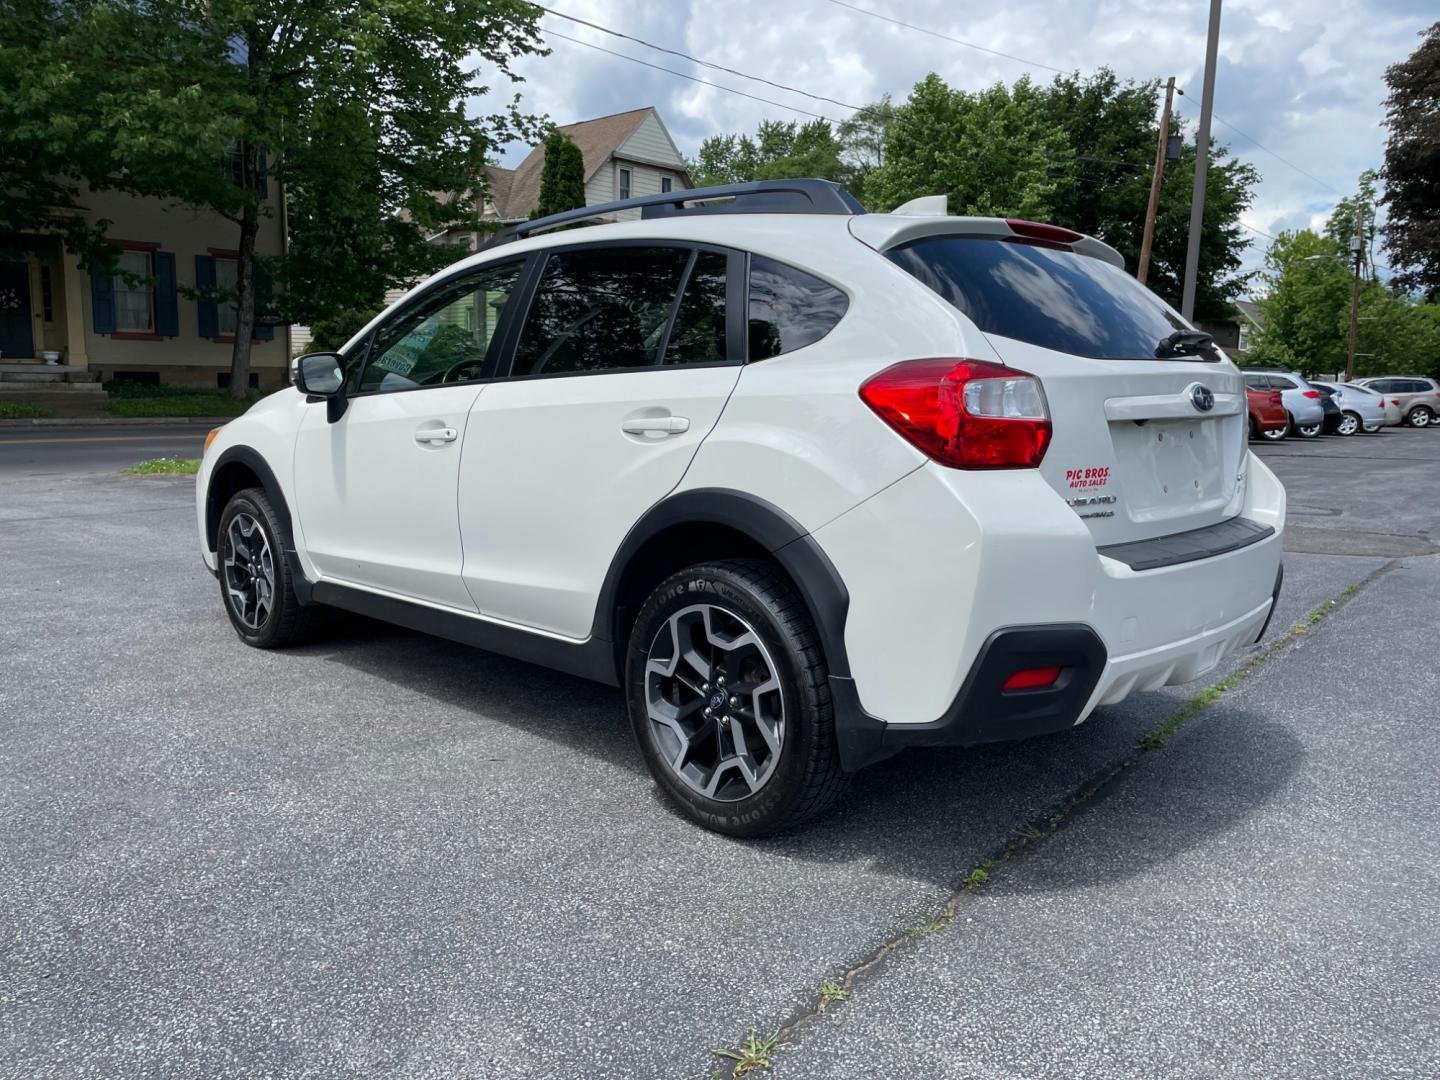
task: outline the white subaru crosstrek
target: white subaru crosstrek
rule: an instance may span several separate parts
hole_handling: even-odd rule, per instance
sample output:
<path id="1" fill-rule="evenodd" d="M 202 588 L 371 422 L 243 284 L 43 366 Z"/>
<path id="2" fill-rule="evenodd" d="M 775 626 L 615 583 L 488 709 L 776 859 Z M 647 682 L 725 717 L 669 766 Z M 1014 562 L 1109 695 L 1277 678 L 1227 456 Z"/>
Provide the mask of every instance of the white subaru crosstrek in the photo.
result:
<path id="1" fill-rule="evenodd" d="M 1279 588 L 1285 491 L 1248 448 L 1244 378 L 1208 339 L 1128 275 L 1112 247 L 1062 228 L 1012 220 L 948 217 L 933 199 L 870 215 L 838 186 L 790 180 L 651 196 L 527 222 L 414 289 L 336 353 L 297 359 L 291 389 L 271 395 L 212 437 L 197 479 L 200 547 L 240 639 L 261 648 L 299 641 L 323 609 L 346 609 L 623 687 L 634 732 L 657 781 L 687 815 L 708 828 L 749 836 L 792 825 L 833 805 L 851 773 L 908 746 L 979 744 L 1065 730 L 1131 693 L 1192 680 L 1262 635 Z M 553 227 L 615 212 L 635 219 L 558 232 Z"/>

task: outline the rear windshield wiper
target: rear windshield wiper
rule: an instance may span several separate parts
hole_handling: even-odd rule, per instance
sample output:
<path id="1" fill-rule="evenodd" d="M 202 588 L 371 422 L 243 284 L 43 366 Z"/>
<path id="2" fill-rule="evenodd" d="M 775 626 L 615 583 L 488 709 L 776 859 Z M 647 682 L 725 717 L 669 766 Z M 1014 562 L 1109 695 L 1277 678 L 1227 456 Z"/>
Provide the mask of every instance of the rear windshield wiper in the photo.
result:
<path id="1" fill-rule="evenodd" d="M 1154 350 L 1154 357 L 1163 359 L 1205 354 L 1213 351 L 1214 341 L 1212 336 L 1203 332 L 1182 330 L 1174 332 L 1158 342 Z"/>

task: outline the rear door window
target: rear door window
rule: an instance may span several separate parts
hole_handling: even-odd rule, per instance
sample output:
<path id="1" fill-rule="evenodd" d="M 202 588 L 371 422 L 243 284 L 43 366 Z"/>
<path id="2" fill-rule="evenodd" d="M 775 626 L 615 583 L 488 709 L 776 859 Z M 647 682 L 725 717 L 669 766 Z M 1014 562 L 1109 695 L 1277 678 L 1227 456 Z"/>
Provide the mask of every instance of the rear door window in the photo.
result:
<path id="1" fill-rule="evenodd" d="M 687 248 L 623 246 L 576 249 L 549 254 L 523 328 L 511 372 L 512 377 L 574 374 L 643 368 L 657 365 L 691 251 Z"/>
<path id="2" fill-rule="evenodd" d="M 848 307 L 848 299 L 842 291 L 812 275 L 767 257 L 755 255 L 750 260 L 748 311 L 749 360 L 756 361 L 791 352 L 814 343 L 829 333 L 844 315 Z"/>
<path id="3" fill-rule="evenodd" d="M 1192 330 L 1129 274 L 1101 260 L 1065 249 L 988 237 L 937 236 L 921 239 L 888 252 L 888 257 L 969 317 L 984 332 L 1075 355 L 1103 359 L 1155 359 L 1157 346 L 1172 333 Z M 1187 359 L 1218 360 L 1219 354 L 1213 350 Z"/>

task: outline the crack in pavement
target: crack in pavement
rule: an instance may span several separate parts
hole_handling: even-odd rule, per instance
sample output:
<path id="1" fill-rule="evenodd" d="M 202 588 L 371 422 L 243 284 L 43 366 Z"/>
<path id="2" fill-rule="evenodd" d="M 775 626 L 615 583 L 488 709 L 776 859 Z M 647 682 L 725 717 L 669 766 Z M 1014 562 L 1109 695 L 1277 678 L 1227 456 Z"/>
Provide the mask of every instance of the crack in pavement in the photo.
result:
<path id="1" fill-rule="evenodd" d="M 775 1053 L 790 1047 L 786 1040 L 802 1033 L 806 1027 L 826 1015 L 851 1006 L 857 986 L 880 977 L 888 958 L 912 942 L 941 931 L 952 924 L 965 904 L 1003 868 L 1013 867 L 1118 788 L 1119 782 L 1132 773 L 1147 755 L 1163 748 L 1182 728 L 1234 688 L 1242 684 L 1270 660 L 1286 652 L 1313 628 L 1398 565 L 1399 559 L 1391 559 L 1302 617 L 1274 642 L 1212 686 L 1192 696 L 1145 733 L 1133 752 L 1095 772 L 1073 791 L 1018 828 L 1009 840 L 978 866 L 972 867 L 930 921 L 895 933 L 839 977 L 823 981 L 838 984 L 844 993 L 838 999 L 817 989 L 812 1000 L 786 1017 L 768 1038 Z M 753 1069 L 734 1061 L 708 1074 L 721 1080 L 743 1076 Z M 710 1051 L 727 1057 L 737 1048 Z"/>

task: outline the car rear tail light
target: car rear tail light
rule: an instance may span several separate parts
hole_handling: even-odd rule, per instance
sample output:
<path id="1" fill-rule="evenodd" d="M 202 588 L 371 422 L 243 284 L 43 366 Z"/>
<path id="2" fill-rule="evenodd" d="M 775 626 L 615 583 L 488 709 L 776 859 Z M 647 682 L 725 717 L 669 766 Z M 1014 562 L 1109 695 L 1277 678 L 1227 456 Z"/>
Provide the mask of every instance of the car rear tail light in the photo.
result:
<path id="1" fill-rule="evenodd" d="M 1279 407 L 1283 406 L 1283 397 L 1281 391 L 1271 391 L 1269 396 L 1271 405 Z"/>
<path id="2" fill-rule="evenodd" d="M 1398 408 L 1402 403 L 1397 399 L 1391 399 L 1391 403 Z"/>
<path id="3" fill-rule="evenodd" d="M 1008 677 L 1002 687 L 1002 692 L 1008 692 L 1037 689 L 1049 687 L 1058 681 L 1062 670 L 1060 666 L 1052 666 L 1018 670 Z"/>
<path id="4" fill-rule="evenodd" d="M 949 359 L 925 359 L 900 362 L 872 377 L 858 391 L 863 401 L 908 442 L 935 461 L 954 468 L 971 469 L 1033 468 L 1040 465 L 1052 437 L 1052 426 L 1042 388 L 1036 377 L 991 362 Z"/>
<path id="5" fill-rule="evenodd" d="M 1320 392 L 1315 390 L 1308 390 L 1303 392 L 1304 397 L 1312 399 L 1319 399 L 1321 396 Z"/>

